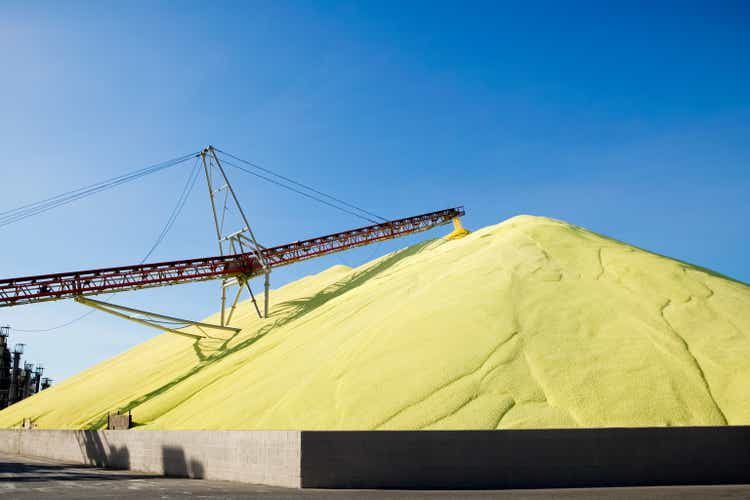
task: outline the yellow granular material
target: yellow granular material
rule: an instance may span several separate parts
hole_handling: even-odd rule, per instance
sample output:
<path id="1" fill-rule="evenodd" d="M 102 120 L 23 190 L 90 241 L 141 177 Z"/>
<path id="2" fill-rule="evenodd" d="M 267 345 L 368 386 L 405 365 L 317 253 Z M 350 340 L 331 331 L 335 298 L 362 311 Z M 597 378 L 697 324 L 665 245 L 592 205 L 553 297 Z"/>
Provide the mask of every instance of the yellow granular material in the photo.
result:
<path id="1" fill-rule="evenodd" d="M 19 426 L 24 417 L 31 417 L 39 428 L 102 428 L 108 411 L 131 410 L 139 429 L 469 429 L 750 424 L 750 287 L 698 267 L 657 255 L 562 222 L 541 217 L 519 216 L 452 241 L 434 239 L 385 256 L 353 270 L 340 265 L 271 292 L 272 317 L 258 320 L 250 303 L 242 303 L 233 322 L 243 330 L 235 336 L 197 340 L 165 333 L 0 412 L 0 427 Z"/>

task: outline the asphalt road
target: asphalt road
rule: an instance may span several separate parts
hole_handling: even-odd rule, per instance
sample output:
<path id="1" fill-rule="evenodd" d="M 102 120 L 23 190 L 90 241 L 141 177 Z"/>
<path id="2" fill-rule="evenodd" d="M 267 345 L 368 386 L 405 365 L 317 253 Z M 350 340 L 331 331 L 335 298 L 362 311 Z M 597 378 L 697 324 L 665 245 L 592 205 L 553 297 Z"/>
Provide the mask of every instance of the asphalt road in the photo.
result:
<path id="1" fill-rule="evenodd" d="M 570 499 L 701 499 L 705 498 L 750 499 L 750 485 L 671 487 L 570 489 L 478 491 L 404 491 L 382 490 L 298 490 L 218 481 L 169 478 L 148 474 L 100 469 L 0 453 L 0 497 L 11 499 L 35 499 L 39 498 L 72 499 L 108 498 L 113 499 L 143 499 L 155 498 L 166 499 L 183 498 L 236 499 L 255 498 L 271 500 L 309 498 L 334 498 L 397 499 L 452 498 L 535 499 L 549 498 Z"/>

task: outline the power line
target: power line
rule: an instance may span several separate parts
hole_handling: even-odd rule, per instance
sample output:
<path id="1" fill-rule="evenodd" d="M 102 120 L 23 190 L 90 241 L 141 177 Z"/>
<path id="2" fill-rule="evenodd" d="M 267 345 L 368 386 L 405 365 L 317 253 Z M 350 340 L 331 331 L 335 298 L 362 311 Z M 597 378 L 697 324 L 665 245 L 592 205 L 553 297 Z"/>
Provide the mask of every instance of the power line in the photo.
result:
<path id="1" fill-rule="evenodd" d="M 235 156 L 220 149 L 216 148 L 214 149 L 224 155 L 234 159 L 254 168 L 274 176 L 297 186 L 308 190 L 314 193 L 334 201 L 340 204 L 385 222 L 387 219 L 350 203 L 299 182 L 277 173 L 269 169 Z M 310 196 L 318 202 L 323 200 Z M 377 222 L 365 217 L 366 220 L 377 223 Z M 288 189 L 292 189 L 287 186 L 283 186 Z M 235 165 L 235 168 L 242 168 Z M 265 177 L 260 177 L 268 180 Z"/>
<path id="2" fill-rule="evenodd" d="M 26 333 L 45 333 L 63 328 L 75 323 L 87 317 L 96 312 L 96 308 L 89 311 L 73 319 L 61 324 L 49 328 L 43 329 L 19 329 L 13 328 L 13 332 Z"/>
<path id="3" fill-rule="evenodd" d="M 84 187 L 70 191 L 36 202 L 28 204 L 0 213 L 0 228 L 13 223 L 73 202 L 78 200 L 154 173 L 174 166 L 184 162 L 191 158 L 195 157 L 197 153 L 193 153 L 134 171 Z"/>

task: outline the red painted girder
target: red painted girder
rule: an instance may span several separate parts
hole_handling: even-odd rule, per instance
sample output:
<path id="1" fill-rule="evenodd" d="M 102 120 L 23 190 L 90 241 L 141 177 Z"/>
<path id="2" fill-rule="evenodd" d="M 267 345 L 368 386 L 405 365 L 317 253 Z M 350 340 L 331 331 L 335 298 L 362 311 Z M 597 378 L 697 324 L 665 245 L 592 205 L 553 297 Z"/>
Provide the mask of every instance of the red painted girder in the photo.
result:
<path id="1" fill-rule="evenodd" d="M 0 280 L 0 307 L 4 307 L 39 302 L 137 289 L 186 283 L 236 276 L 252 277 L 262 274 L 263 267 L 254 253 L 241 254 L 89 270 Z M 262 249 L 262 257 L 270 268 L 278 267 L 313 258 L 423 231 L 448 223 L 454 218 L 465 214 L 462 206 L 421 215 L 395 220 L 289 244 Z"/>

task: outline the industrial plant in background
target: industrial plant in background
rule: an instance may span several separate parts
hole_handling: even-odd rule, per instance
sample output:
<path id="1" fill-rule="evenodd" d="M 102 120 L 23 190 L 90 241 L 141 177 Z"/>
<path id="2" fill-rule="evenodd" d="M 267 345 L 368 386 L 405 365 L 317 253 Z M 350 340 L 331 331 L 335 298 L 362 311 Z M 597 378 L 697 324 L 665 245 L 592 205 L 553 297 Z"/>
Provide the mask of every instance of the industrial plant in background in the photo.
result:
<path id="1" fill-rule="evenodd" d="M 24 344 L 15 344 L 12 351 L 9 346 L 10 326 L 0 326 L 0 410 L 51 386 L 52 380 L 47 377 L 42 377 L 43 371 L 43 366 L 25 362 L 21 366 L 21 357 L 23 353 Z"/>

